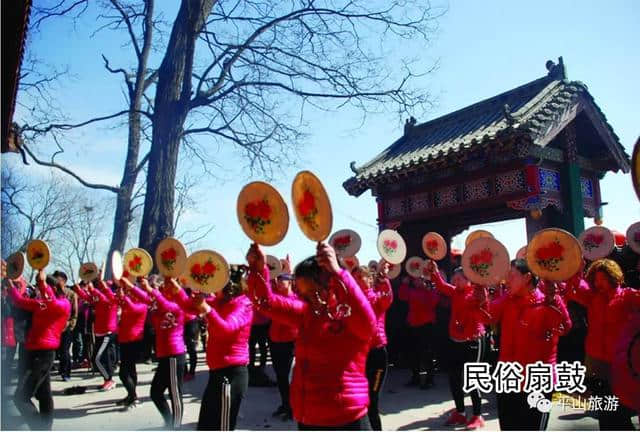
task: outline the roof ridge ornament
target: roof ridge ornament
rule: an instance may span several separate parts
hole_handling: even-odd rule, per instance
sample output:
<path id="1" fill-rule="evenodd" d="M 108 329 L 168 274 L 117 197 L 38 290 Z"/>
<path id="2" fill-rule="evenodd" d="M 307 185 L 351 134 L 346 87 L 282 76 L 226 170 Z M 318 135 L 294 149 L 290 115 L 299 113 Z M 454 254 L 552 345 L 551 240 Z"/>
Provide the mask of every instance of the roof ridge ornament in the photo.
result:
<path id="1" fill-rule="evenodd" d="M 516 120 L 512 113 L 511 108 L 508 104 L 504 104 L 503 108 L 503 112 L 507 123 L 510 127 L 511 126 L 516 122 Z"/>
<path id="2" fill-rule="evenodd" d="M 416 126 L 417 120 L 416 121 L 415 117 L 411 116 L 410 118 L 405 121 L 404 130 L 404 134 L 405 136 L 409 134 L 412 129 Z"/>
<path id="3" fill-rule="evenodd" d="M 561 80 L 566 80 L 567 78 L 566 68 L 565 67 L 562 55 L 558 59 L 558 64 L 554 63 L 552 60 L 548 60 L 545 65 L 548 72 L 548 76 L 554 79 Z"/>

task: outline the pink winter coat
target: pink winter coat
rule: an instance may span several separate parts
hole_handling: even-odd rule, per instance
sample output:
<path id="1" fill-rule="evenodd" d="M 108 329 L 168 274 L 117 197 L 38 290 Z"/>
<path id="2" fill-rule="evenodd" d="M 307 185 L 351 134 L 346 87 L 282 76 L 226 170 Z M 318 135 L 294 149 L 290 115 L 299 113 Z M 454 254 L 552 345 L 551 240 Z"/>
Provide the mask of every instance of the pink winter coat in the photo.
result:
<path id="1" fill-rule="evenodd" d="M 184 340 L 184 320 L 185 314 L 175 298 L 168 293 L 166 297 L 159 291 L 155 289 L 150 293 L 153 300 L 151 321 L 155 329 L 156 347 L 156 354 L 158 358 L 162 358 L 184 354 L 186 351 Z"/>
<path id="2" fill-rule="evenodd" d="M 41 350 L 54 350 L 59 348 L 61 335 L 66 327 L 71 311 L 71 305 L 67 298 L 63 296 L 59 298 L 55 296 L 52 288 L 44 282 L 40 281 L 38 283 L 42 299 L 33 299 L 22 296 L 17 288 L 13 287 L 9 290 L 10 298 L 16 307 L 32 312 L 32 324 L 26 336 L 25 344 L 25 348 L 30 351 Z M 26 286 L 26 282 L 20 279 L 19 284 Z"/>
<path id="3" fill-rule="evenodd" d="M 124 295 L 119 301 L 121 309 L 121 317 L 118 328 L 118 341 L 121 343 L 127 343 L 142 340 L 144 336 L 144 327 L 148 309 L 147 304 L 135 298 Z"/>
<path id="4" fill-rule="evenodd" d="M 116 332 L 118 325 L 117 315 L 118 305 L 114 295 L 109 287 L 102 281 L 100 289 L 93 288 L 87 292 L 81 288 L 74 290 L 81 299 L 94 306 L 95 310 L 95 314 L 94 331 L 96 336 L 102 336 L 107 334 Z"/>
<path id="5" fill-rule="evenodd" d="M 206 315 L 211 342 L 207 344 L 207 351 L 206 356 L 209 369 L 215 370 L 233 366 L 246 366 L 249 361 L 249 339 L 253 314 L 253 305 L 246 295 L 241 295 L 227 301 L 219 296 L 206 302 L 212 307 L 210 312 Z"/>
<path id="6" fill-rule="evenodd" d="M 376 330 L 376 317 L 370 303 L 349 272 L 343 269 L 338 276 L 347 288 L 346 301 L 351 308 L 351 316 L 333 322 L 324 314 L 317 316 L 308 302 L 300 300 L 273 295 L 269 281 L 269 269 L 265 266 L 262 276 L 249 272 L 249 290 L 266 301 L 261 310 L 274 320 L 299 328 L 299 333 L 295 347 L 296 364 L 293 374 L 290 400 L 294 418 L 300 423 L 319 426 L 341 426 L 357 420 L 365 415 L 369 404 L 368 383 L 365 373 L 365 365 L 372 338 Z"/>
<path id="7" fill-rule="evenodd" d="M 376 317 L 376 331 L 372 340 L 371 347 L 374 348 L 378 348 L 387 345 L 387 339 L 385 326 L 386 322 L 386 313 L 393 300 L 393 291 L 388 278 L 383 281 L 365 293 L 372 307 Z"/>

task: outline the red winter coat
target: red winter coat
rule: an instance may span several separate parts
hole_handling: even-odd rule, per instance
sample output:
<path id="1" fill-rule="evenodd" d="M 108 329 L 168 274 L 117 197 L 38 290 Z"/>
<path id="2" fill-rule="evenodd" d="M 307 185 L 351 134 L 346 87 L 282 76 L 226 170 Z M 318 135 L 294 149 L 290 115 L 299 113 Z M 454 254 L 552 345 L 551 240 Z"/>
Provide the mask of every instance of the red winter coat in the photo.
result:
<path id="1" fill-rule="evenodd" d="M 265 265 L 262 276 L 253 273 L 249 274 L 249 290 L 260 298 L 266 299 L 266 305 L 261 308 L 271 319 L 299 328 L 299 332 L 295 347 L 296 364 L 293 374 L 290 399 L 294 418 L 300 423 L 321 426 L 339 426 L 350 423 L 366 415 L 369 402 L 368 382 L 365 373 L 365 364 L 371 341 L 376 329 L 376 318 L 369 302 L 356 282 L 347 270 L 342 270 L 338 276 L 347 288 L 346 301 L 352 310 L 350 316 L 333 322 L 324 314 L 317 316 L 308 302 L 275 295 L 271 291 L 268 269 Z"/>
<path id="2" fill-rule="evenodd" d="M 548 364 L 556 365 L 558 338 L 564 335 L 571 329 L 572 323 L 564 301 L 560 296 L 556 295 L 553 307 L 545 304 L 544 295 L 537 289 L 529 295 L 522 297 L 510 296 L 506 294 L 491 302 L 489 308 L 492 322 L 501 324 L 500 349 L 499 361 L 508 362 L 518 362 L 523 368 L 538 361 Z"/>
<path id="3" fill-rule="evenodd" d="M 383 281 L 365 293 L 372 307 L 376 317 L 376 331 L 372 340 L 371 348 L 378 348 L 387 345 L 386 326 L 386 313 L 393 300 L 393 291 L 390 283 L 388 279 L 384 279 Z"/>
<path id="4" fill-rule="evenodd" d="M 432 279 L 436 286 L 437 290 L 451 299 L 451 313 L 449 325 L 449 335 L 452 340 L 459 342 L 474 340 L 483 336 L 485 332 L 485 324 L 489 318 L 488 313 L 481 308 L 481 302 L 475 297 L 473 288 L 469 288 L 461 290 L 443 280 L 440 272 L 436 272 L 432 275 Z"/>
<path id="5" fill-rule="evenodd" d="M 14 326 L 14 321 L 13 317 L 2 317 L 2 346 L 9 347 L 16 347 L 16 342 Z"/>
<path id="6" fill-rule="evenodd" d="M 586 354 L 605 363 L 611 363 L 615 345 L 619 338 L 625 325 L 630 319 L 634 312 L 640 311 L 640 291 L 629 288 L 618 287 L 610 293 L 597 292 L 589 287 L 585 280 L 581 280 L 577 287 L 568 290 L 567 299 L 576 301 L 586 307 L 587 311 L 588 327 L 585 346 Z"/>
<path id="7" fill-rule="evenodd" d="M 436 307 L 439 300 L 437 293 L 432 290 L 412 287 L 407 284 L 403 284 L 399 287 L 398 296 L 400 300 L 408 302 L 409 308 L 407 318 L 407 324 L 411 327 L 416 327 L 435 322 L 436 318 Z"/>
<path id="8" fill-rule="evenodd" d="M 9 294 L 12 301 L 16 307 L 32 312 L 32 321 L 31 326 L 26 336 L 25 344 L 25 348 L 30 351 L 41 350 L 54 350 L 59 348 L 61 335 L 66 327 L 71 311 L 71 305 L 67 298 L 63 296 L 59 298 L 54 295 L 54 291 L 50 286 L 40 280 L 38 283 L 42 299 L 32 299 L 22 296 L 18 290 L 14 287 L 10 289 Z M 22 280 L 17 282 L 26 285 L 26 281 Z"/>

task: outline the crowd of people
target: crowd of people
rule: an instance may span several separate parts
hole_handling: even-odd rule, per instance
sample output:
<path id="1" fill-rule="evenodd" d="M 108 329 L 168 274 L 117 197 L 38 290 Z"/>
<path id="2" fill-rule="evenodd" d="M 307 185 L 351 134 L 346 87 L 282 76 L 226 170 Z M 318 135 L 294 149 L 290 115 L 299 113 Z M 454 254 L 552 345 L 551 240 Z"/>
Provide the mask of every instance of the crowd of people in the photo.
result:
<path id="1" fill-rule="evenodd" d="M 209 378 L 200 402 L 198 430 L 230 430 L 236 427 L 239 409 L 250 385 L 277 385 L 280 401 L 274 401 L 274 416 L 296 421 L 300 430 L 384 430 L 380 413 L 380 397 L 389 365 L 409 367 L 411 375 L 408 385 L 432 389 L 437 371 L 446 372 L 454 408 L 443 426 L 462 426 L 470 430 L 484 428 L 482 396 L 477 389 L 470 392 L 471 416 L 466 414 L 463 372 L 466 363 L 486 361 L 496 368 L 497 362 L 517 362 L 523 367 L 539 361 L 553 366 L 560 360 L 583 360 L 587 368 L 587 386 L 594 395 L 617 395 L 622 403 L 616 410 L 600 413 L 600 429 L 633 429 L 631 419 L 638 411 L 632 382 L 612 383 L 611 364 L 621 336 L 640 314 L 640 293 L 637 282 L 638 256 L 632 266 L 608 258 L 595 261 L 564 283 L 554 284 L 536 279 L 523 259 L 514 260 L 503 284 L 486 288 L 471 283 L 453 258 L 449 275 L 430 260 L 426 276 L 420 278 L 405 276 L 390 282 L 387 266 L 345 268 L 329 243 L 318 243 L 316 254 L 293 266 L 286 261 L 284 272 L 272 279 L 263 250 L 256 243 L 249 248 L 246 264 L 231 266 L 230 282 L 214 296 L 197 293 L 175 279 L 152 276 L 131 281 L 126 277 L 109 281 L 98 280 L 69 286 L 68 276 L 58 270 L 50 276 L 39 270 L 32 286 L 23 277 L 13 280 L 2 277 L 2 326 L 3 372 L 14 370 L 18 377 L 14 403 L 33 429 L 51 429 L 55 412 L 50 379 L 57 358 L 57 373 L 67 382 L 74 368 L 89 368 L 103 376 L 102 391 L 116 388 L 115 371 L 128 396 L 115 403 L 128 412 L 138 404 L 136 365 L 140 362 L 158 362 L 149 393 L 168 430 L 181 428 L 183 414 L 182 385 L 196 374 L 198 338 L 205 349 Z M 497 393 L 500 429 L 508 430 L 546 430 L 548 414 L 529 406 L 526 392 Z M 277 383 L 272 383 L 265 372 L 269 349 Z"/>

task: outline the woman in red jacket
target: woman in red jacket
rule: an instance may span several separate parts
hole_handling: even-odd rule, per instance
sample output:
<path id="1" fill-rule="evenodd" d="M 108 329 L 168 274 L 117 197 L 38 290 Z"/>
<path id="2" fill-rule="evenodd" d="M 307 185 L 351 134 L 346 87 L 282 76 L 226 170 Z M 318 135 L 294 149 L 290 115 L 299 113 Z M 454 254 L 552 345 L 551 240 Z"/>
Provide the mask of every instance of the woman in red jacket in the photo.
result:
<path id="1" fill-rule="evenodd" d="M 393 300 L 393 293 L 390 282 L 386 276 L 388 272 L 388 264 L 383 264 L 374 281 L 367 267 L 360 267 L 354 270 L 354 276 L 370 303 L 376 316 L 376 331 L 371 343 L 371 348 L 367 357 L 366 372 L 369 385 L 369 395 L 370 403 L 368 411 L 368 416 L 373 430 L 383 430 L 379 413 L 379 395 L 386 376 L 388 365 L 387 340 L 385 325 L 386 321 L 386 313 Z"/>
<path id="2" fill-rule="evenodd" d="M 569 282 L 568 299 L 576 301 L 587 308 L 588 330 L 585 343 L 586 357 L 585 362 L 592 389 L 596 395 L 603 396 L 611 395 L 611 366 L 615 349 L 615 345 L 618 341 L 626 323 L 631 320 L 634 313 L 640 311 L 640 291 L 629 288 L 623 288 L 624 279 L 622 270 L 615 261 L 608 259 L 600 259 L 591 264 L 584 279 L 577 276 Z M 599 422 L 601 430 L 620 429 L 632 430 L 631 415 L 630 410 L 621 405 L 616 411 L 599 411 Z"/>
<path id="3" fill-rule="evenodd" d="M 117 317 L 118 305 L 111 289 L 110 285 L 101 280 L 97 280 L 98 288 L 95 288 L 92 283 L 88 283 L 86 291 L 78 285 L 74 285 L 74 290 L 80 299 L 94 306 L 95 313 L 94 332 L 96 337 L 95 346 L 94 363 L 104 380 L 104 382 L 100 389 L 103 391 L 108 391 L 115 388 L 117 384 L 113 380 L 113 371 L 115 367 L 115 350 L 117 323 Z"/>
<path id="4" fill-rule="evenodd" d="M 482 361 L 485 350 L 485 330 L 484 323 L 488 321 L 488 313 L 485 308 L 487 303 L 486 291 L 481 287 L 474 286 L 464 275 L 462 268 L 455 269 L 452 278 L 453 285 L 447 283 L 442 277 L 435 262 L 429 261 L 428 270 L 437 289 L 443 294 L 451 298 L 451 315 L 449 325 L 449 333 L 450 343 L 448 353 L 449 358 L 447 363 L 450 389 L 456 406 L 445 425 L 464 425 L 471 430 L 480 428 L 484 426 L 484 421 L 481 414 L 481 398 L 477 389 L 470 392 L 473 409 L 473 415 L 468 421 L 465 414 L 463 383 L 463 372 L 465 363 Z"/>
<path id="5" fill-rule="evenodd" d="M 269 270 L 265 263 L 264 253 L 258 245 L 252 245 L 247 256 L 250 268 L 248 283 L 250 292 L 256 305 L 275 321 L 279 321 L 298 328 L 299 332 L 295 348 L 296 364 L 291 385 L 291 406 L 300 430 L 334 429 L 343 430 L 365 430 L 371 428 L 366 410 L 369 404 L 368 383 L 365 372 L 365 364 L 371 341 L 376 329 L 376 318 L 370 303 L 349 272 L 339 266 L 333 248 L 324 242 L 318 244 L 317 255 L 301 262 L 295 269 L 295 281 L 301 299 L 284 298 L 273 293 L 269 281 Z"/>
<path id="6" fill-rule="evenodd" d="M 206 299 L 199 295 L 195 309 L 206 317 L 211 340 L 207 347 L 207 362 L 209 369 L 209 379 L 202 398 L 198 421 L 197 430 L 234 430 L 241 403 L 248 387 L 249 375 L 247 366 L 249 362 L 249 340 L 253 315 L 253 304 L 243 292 L 241 282 L 243 270 L 232 267 L 231 279 L 225 288 L 214 297 Z M 187 302 L 183 301 L 183 307 L 189 309 Z"/>
<path id="7" fill-rule="evenodd" d="M 277 322 L 272 322 L 269 330 L 270 344 L 269 344 L 272 357 L 274 370 L 281 399 L 281 403 L 272 416 L 283 415 L 284 419 L 292 419 L 292 412 L 290 404 L 290 394 L 289 377 L 294 355 L 294 342 L 298 334 L 298 329 L 285 323 Z M 296 299 L 297 297 L 292 291 L 292 278 L 291 274 L 287 273 L 278 276 L 274 290 L 274 294 L 289 298 Z"/>
<path id="8" fill-rule="evenodd" d="M 527 365 L 540 361 L 544 364 L 556 365 L 558 339 L 571 329 L 572 323 L 564 301 L 559 295 L 549 290 L 546 296 L 538 287 L 546 290 L 550 289 L 542 282 L 538 283 L 536 278 L 530 271 L 525 261 L 519 259 L 512 261 L 507 279 L 507 292 L 491 302 L 489 307 L 491 322 L 500 325 L 500 349 L 498 361 L 503 362 L 517 362 L 523 369 L 524 377 Z M 550 415 L 528 405 L 526 392 L 497 393 L 499 422 L 501 430 L 545 430 Z M 551 400 L 551 392 L 545 392 L 546 399 Z"/>
<path id="9" fill-rule="evenodd" d="M 144 335 L 144 326 L 148 309 L 148 304 L 131 292 L 133 286 L 128 279 L 122 277 L 122 280 L 114 282 L 119 286 L 117 293 L 117 300 L 121 308 L 121 317 L 118 327 L 118 341 L 120 345 L 120 364 L 119 377 L 127 392 L 127 396 L 123 399 L 117 402 L 117 405 L 123 405 L 125 411 L 135 406 L 138 400 L 136 391 L 137 381 L 137 376 L 136 363 L 139 358 L 143 348 L 142 343 Z"/>
<path id="10" fill-rule="evenodd" d="M 56 351 L 60 345 L 61 335 L 65 328 L 71 311 L 71 304 L 64 295 L 56 297 L 53 288 L 46 283 L 46 276 L 43 270 L 39 270 L 37 277 L 37 282 L 40 295 L 40 299 L 32 299 L 24 297 L 19 293 L 26 288 L 26 281 L 21 278 L 16 283 L 22 286 L 20 291 L 13 282 L 9 280 L 10 288 L 9 294 L 14 306 L 32 313 L 32 323 L 25 340 L 26 356 L 26 370 L 20 386 L 16 389 L 14 400 L 17 408 L 29 423 L 32 429 L 51 429 L 53 422 L 53 401 L 50 382 L 50 371 L 53 365 Z M 31 400 L 34 396 L 39 402 L 39 412 Z"/>
<path id="11" fill-rule="evenodd" d="M 436 317 L 436 307 L 439 300 L 437 293 L 429 287 L 424 279 L 420 278 L 403 279 L 398 291 L 398 296 L 400 300 L 408 302 L 409 309 L 407 316 L 407 322 L 409 329 L 409 339 L 411 343 L 410 353 L 412 354 L 412 377 L 407 386 L 420 385 L 420 374 L 423 363 L 425 364 L 426 374 L 425 380 L 421 387 L 427 390 L 433 386 L 434 374 L 434 352 L 433 348 L 434 342 L 433 330 Z"/>

